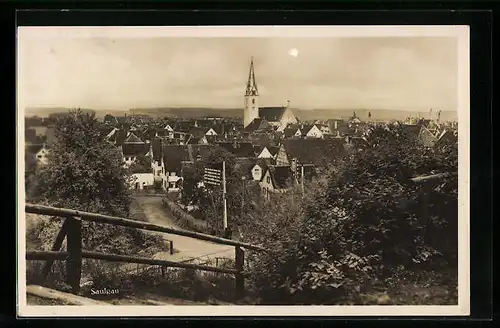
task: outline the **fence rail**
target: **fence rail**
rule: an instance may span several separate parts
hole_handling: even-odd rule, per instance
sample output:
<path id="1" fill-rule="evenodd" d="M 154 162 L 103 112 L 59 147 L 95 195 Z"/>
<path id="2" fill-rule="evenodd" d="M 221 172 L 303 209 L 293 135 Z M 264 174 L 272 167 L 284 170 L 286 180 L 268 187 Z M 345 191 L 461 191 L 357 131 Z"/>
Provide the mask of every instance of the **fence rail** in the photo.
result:
<path id="1" fill-rule="evenodd" d="M 172 267 L 231 274 L 235 276 L 235 296 L 240 299 L 244 294 L 244 256 L 245 250 L 268 251 L 260 246 L 185 230 L 175 229 L 160 225 L 117 217 L 62 208 L 31 204 L 25 204 L 25 212 L 34 214 L 47 215 L 57 218 L 66 218 L 56 238 L 51 251 L 26 251 L 26 260 L 39 260 L 46 261 L 42 275 L 47 276 L 54 261 L 59 260 L 66 261 L 67 282 L 72 288 L 72 292 L 76 294 L 80 289 L 82 258 L 110 261 L 154 265 L 160 266 L 163 268 Z M 106 224 L 117 225 L 132 228 L 190 237 L 196 239 L 208 241 L 219 244 L 235 246 L 235 269 L 215 267 L 204 265 L 155 259 L 133 256 L 101 253 L 82 250 L 81 220 L 91 221 Z M 59 251 L 65 238 L 67 239 L 67 252 Z M 171 241 L 170 245 L 172 253 L 173 246 Z"/>

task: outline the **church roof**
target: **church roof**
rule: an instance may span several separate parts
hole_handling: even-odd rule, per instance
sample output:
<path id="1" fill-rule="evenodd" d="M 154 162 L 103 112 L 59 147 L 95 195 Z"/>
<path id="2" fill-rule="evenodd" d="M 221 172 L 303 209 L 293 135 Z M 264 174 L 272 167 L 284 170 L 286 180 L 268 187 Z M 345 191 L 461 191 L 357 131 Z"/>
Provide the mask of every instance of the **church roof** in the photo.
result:
<path id="1" fill-rule="evenodd" d="M 244 128 L 245 131 L 250 132 L 267 129 L 271 127 L 267 121 L 263 118 L 255 118 L 248 126 Z"/>
<path id="2" fill-rule="evenodd" d="M 269 122 L 275 122 L 281 120 L 282 117 L 286 110 L 286 107 L 282 106 L 280 107 L 263 107 L 259 108 L 259 117 L 264 119 Z"/>

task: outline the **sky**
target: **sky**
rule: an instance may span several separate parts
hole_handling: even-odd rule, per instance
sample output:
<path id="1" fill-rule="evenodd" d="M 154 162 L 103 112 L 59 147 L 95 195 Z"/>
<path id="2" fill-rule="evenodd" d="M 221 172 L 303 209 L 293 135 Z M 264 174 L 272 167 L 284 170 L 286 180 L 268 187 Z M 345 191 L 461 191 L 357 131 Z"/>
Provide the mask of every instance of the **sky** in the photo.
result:
<path id="1" fill-rule="evenodd" d="M 444 111 L 457 109 L 458 69 L 457 39 L 450 37 L 423 37 L 291 38 L 200 38 L 190 37 L 126 38 L 87 38 L 52 37 L 48 38 L 18 38 L 18 78 L 19 94 L 25 107 L 79 107 L 100 110 L 122 110 L 141 107 L 191 107 L 242 108 L 250 60 L 253 55 L 261 106 L 275 106 L 285 104 L 288 99 L 292 108 L 337 109 L 390 109 L 414 111 L 427 111 L 431 108 Z"/>

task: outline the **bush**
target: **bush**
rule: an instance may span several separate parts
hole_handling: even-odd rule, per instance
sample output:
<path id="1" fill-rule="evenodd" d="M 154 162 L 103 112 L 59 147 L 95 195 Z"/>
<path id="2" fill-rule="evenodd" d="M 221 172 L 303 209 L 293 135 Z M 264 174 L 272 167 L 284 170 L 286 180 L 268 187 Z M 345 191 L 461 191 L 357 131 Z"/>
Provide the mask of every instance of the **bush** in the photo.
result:
<path id="1" fill-rule="evenodd" d="M 394 280 L 399 287 L 405 286 L 404 273 L 414 272 L 412 279 L 427 275 L 431 277 L 448 272 L 450 279 L 447 286 L 452 292 L 456 285 L 457 223 L 456 178 L 446 179 L 433 189 L 429 204 L 430 220 L 421 220 L 419 203 L 420 189 L 410 182 L 410 178 L 417 175 L 456 171 L 454 153 L 443 154 L 420 146 L 404 137 L 400 130 L 394 131 L 375 131 L 368 150 L 352 155 L 309 188 L 303 200 L 299 201 L 291 195 L 284 195 L 270 206 L 256 212 L 246 228 L 245 239 L 251 243 L 261 243 L 272 252 L 250 255 L 250 282 L 265 304 L 360 304 L 366 301 L 359 298 L 361 294 L 369 294 L 380 288 L 386 292 L 390 290 L 389 278 Z M 436 304 L 436 299 L 428 298 L 426 304 Z M 388 302 L 387 297 L 377 298 L 378 302 Z"/>
<path id="2" fill-rule="evenodd" d="M 172 216 L 176 222 L 179 226 L 185 229 L 191 230 L 202 233 L 213 234 L 213 230 L 209 228 L 207 223 L 203 221 L 196 219 L 192 216 L 187 213 L 181 208 L 171 200 L 167 198 L 163 198 L 163 203 L 165 208 Z"/>

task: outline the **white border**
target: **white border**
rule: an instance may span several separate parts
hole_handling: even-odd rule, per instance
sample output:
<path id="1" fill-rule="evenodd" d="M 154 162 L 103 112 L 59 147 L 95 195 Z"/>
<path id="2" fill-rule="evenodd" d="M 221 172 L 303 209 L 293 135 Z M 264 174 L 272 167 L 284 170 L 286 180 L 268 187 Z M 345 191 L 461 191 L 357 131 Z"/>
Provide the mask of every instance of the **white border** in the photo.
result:
<path id="1" fill-rule="evenodd" d="M 50 38 L 54 37 L 83 38 L 103 37 L 108 38 L 200 37 L 342 37 L 454 37 L 458 38 L 458 81 L 459 161 L 459 269 L 458 273 L 459 285 L 459 301 L 457 306 L 208 306 L 106 306 L 30 306 L 26 305 L 25 249 L 25 220 L 18 220 L 17 240 L 18 244 L 18 296 L 18 316 L 27 317 L 118 316 L 248 316 L 405 316 L 409 315 L 426 316 L 461 316 L 470 314 L 469 253 L 469 145 L 470 138 L 469 123 L 470 98 L 469 73 L 469 26 L 254 26 L 140 27 L 18 27 L 17 38 Z M 25 218 L 24 207 L 25 200 L 24 179 L 24 105 L 17 103 L 17 143 L 18 193 L 17 198 L 18 218 Z M 20 93 L 18 85 L 18 102 Z"/>

